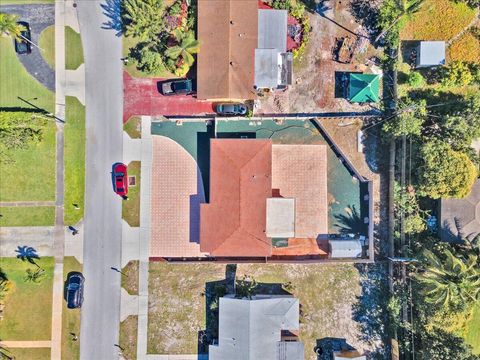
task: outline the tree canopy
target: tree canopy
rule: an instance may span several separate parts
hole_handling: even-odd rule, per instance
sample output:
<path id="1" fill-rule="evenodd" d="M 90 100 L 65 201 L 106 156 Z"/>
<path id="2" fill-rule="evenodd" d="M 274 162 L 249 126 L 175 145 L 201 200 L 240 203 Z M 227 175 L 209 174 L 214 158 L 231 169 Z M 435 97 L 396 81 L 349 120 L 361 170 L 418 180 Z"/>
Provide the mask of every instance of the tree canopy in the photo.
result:
<path id="1" fill-rule="evenodd" d="M 452 149 L 449 144 L 436 140 L 431 140 L 421 145 L 419 156 L 419 163 L 421 164 L 417 169 L 419 188 L 423 194 L 434 199 L 443 198 L 462 198 L 468 195 L 477 176 L 477 171 L 475 166 L 466 154 Z"/>

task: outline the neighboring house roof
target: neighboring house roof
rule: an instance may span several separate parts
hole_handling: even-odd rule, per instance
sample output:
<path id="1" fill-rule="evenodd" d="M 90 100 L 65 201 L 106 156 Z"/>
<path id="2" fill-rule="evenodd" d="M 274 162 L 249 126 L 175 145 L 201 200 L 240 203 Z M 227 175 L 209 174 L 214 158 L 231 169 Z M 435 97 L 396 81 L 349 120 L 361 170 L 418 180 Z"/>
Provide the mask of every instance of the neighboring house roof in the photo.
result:
<path id="1" fill-rule="evenodd" d="M 362 253 L 362 246 L 360 241 L 356 239 L 348 240 L 350 239 L 340 239 L 336 240 L 332 239 L 329 239 L 330 255 L 331 258 L 354 258 L 361 257 Z"/>
<path id="2" fill-rule="evenodd" d="M 417 66 L 436 66 L 445 64 L 446 54 L 446 45 L 445 41 L 421 41 L 419 47 L 419 53 L 417 57 Z"/>
<path id="3" fill-rule="evenodd" d="M 219 307 L 219 333 L 218 345 L 209 345 L 209 360 L 216 360 L 296 360 L 305 358 L 303 344 L 298 341 L 296 346 L 281 346 L 281 330 L 299 330 L 299 300 L 290 296 L 271 296 L 266 298 L 254 297 L 250 300 L 248 299 L 220 298 Z"/>
<path id="4" fill-rule="evenodd" d="M 262 257 L 271 255 L 271 240 L 266 237 L 266 199 L 272 196 L 271 178 L 272 160 L 272 144 L 270 140 L 244 139 L 212 139 L 210 143 L 210 204 L 201 204 L 200 213 L 200 248 L 202 252 L 209 252 L 212 256 L 249 257 Z"/>
<path id="5" fill-rule="evenodd" d="M 287 48 L 287 28 L 288 14 L 287 10 L 260 9 L 258 12 L 258 49 L 276 49 L 280 52 L 286 52 Z"/>
<path id="6" fill-rule="evenodd" d="M 474 184 L 470 193 L 468 196 L 462 199 L 442 199 L 440 204 L 441 208 L 440 215 L 440 236 L 443 241 L 459 241 L 459 230 L 457 224 L 460 229 L 460 236 L 466 237 L 472 234 L 476 234 L 480 233 L 480 180 L 477 180 Z"/>
<path id="7" fill-rule="evenodd" d="M 253 89 L 254 75 L 254 51 L 257 46 L 258 38 L 258 0 L 198 0 L 198 36 L 200 43 L 200 51 L 197 57 L 197 98 L 202 99 L 254 99 Z"/>
<path id="8" fill-rule="evenodd" d="M 368 74 L 350 73 L 349 80 L 349 94 L 348 99 L 352 102 L 360 103 L 373 102 L 379 102 L 379 75 L 373 74 Z"/>

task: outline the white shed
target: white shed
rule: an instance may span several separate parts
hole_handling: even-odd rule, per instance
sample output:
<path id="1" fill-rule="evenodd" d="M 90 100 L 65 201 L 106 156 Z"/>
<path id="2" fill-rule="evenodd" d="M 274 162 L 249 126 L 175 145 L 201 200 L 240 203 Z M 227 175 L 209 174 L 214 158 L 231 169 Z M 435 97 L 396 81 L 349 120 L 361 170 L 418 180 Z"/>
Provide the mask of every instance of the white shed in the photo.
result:
<path id="1" fill-rule="evenodd" d="M 357 258 L 362 256 L 362 245 L 359 239 L 329 239 L 330 258 Z"/>
<path id="2" fill-rule="evenodd" d="M 446 60 L 446 45 L 445 41 L 421 41 L 418 48 L 417 63 L 417 67 L 423 67 L 438 66 L 445 65 Z"/>

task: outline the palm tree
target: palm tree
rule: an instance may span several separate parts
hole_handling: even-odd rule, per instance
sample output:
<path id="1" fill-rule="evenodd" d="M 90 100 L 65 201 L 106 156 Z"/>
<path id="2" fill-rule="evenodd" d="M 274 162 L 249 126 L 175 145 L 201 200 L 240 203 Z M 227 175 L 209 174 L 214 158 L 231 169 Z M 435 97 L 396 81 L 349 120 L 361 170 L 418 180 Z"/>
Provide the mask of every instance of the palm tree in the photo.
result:
<path id="1" fill-rule="evenodd" d="M 39 268 L 35 270 L 29 268 L 27 269 L 26 270 L 26 274 L 24 278 L 24 281 L 27 282 L 40 283 L 42 279 L 45 275 L 45 271 L 44 270 Z"/>
<path id="2" fill-rule="evenodd" d="M 15 252 L 17 252 L 17 258 L 23 260 L 21 261 L 26 261 L 39 267 L 35 262 L 34 259 L 40 259 L 39 255 L 37 254 L 35 249 L 33 247 L 23 246 L 18 246 Z"/>
<path id="3" fill-rule="evenodd" d="M 389 31 L 403 18 L 406 16 L 408 17 L 418 12 L 421 8 L 425 0 L 394 0 L 395 7 L 399 12 L 397 16 L 388 27 L 384 30 L 375 38 L 374 43 L 376 43 Z"/>
<path id="4" fill-rule="evenodd" d="M 22 40 L 21 32 L 25 30 L 24 26 L 17 23 L 19 17 L 17 15 L 5 13 L 0 13 L 0 35 L 4 35 L 9 36 L 17 40 Z"/>
<path id="5" fill-rule="evenodd" d="M 43 51 L 45 50 L 41 48 L 36 44 L 27 38 L 22 35 L 22 31 L 26 30 L 24 26 L 17 23 L 18 19 L 18 15 L 5 13 L 0 13 L 0 35 L 10 36 L 14 39 L 18 41 L 26 41 L 36 47 Z"/>
<path id="6" fill-rule="evenodd" d="M 418 273 L 416 277 L 419 282 L 425 285 L 424 293 L 426 297 L 427 302 L 440 305 L 446 308 L 453 308 L 480 300 L 480 270 L 477 263 L 479 257 L 469 253 L 468 257 L 457 257 L 448 249 L 444 251 L 445 259 L 440 258 L 429 250 L 424 250 L 424 255 L 427 261 L 426 271 L 422 273 Z"/>
<path id="7" fill-rule="evenodd" d="M 195 39 L 194 33 L 190 31 L 186 33 L 181 33 L 178 31 L 174 31 L 174 36 L 178 42 L 178 44 L 168 48 L 165 52 L 165 55 L 170 58 L 175 60 L 181 57 L 186 64 L 190 66 L 194 63 L 194 59 L 193 54 L 199 53 L 200 46 L 200 42 Z"/>
<path id="8" fill-rule="evenodd" d="M 128 37 L 134 37 L 144 41 L 152 42 L 157 39 L 164 26 L 163 19 L 163 0 L 125 0 L 123 4 L 123 18 L 125 25 L 125 35 Z"/>

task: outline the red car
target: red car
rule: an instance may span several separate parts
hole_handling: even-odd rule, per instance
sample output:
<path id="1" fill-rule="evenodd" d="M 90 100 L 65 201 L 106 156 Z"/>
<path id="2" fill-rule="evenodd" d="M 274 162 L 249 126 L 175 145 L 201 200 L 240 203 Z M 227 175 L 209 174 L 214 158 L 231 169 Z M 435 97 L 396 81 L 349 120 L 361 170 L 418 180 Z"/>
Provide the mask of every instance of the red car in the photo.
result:
<path id="1" fill-rule="evenodd" d="M 124 197 L 128 194 L 128 183 L 127 166 L 122 163 L 115 163 L 112 167 L 112 181 L 114 190 L 119 196 Z"/>

